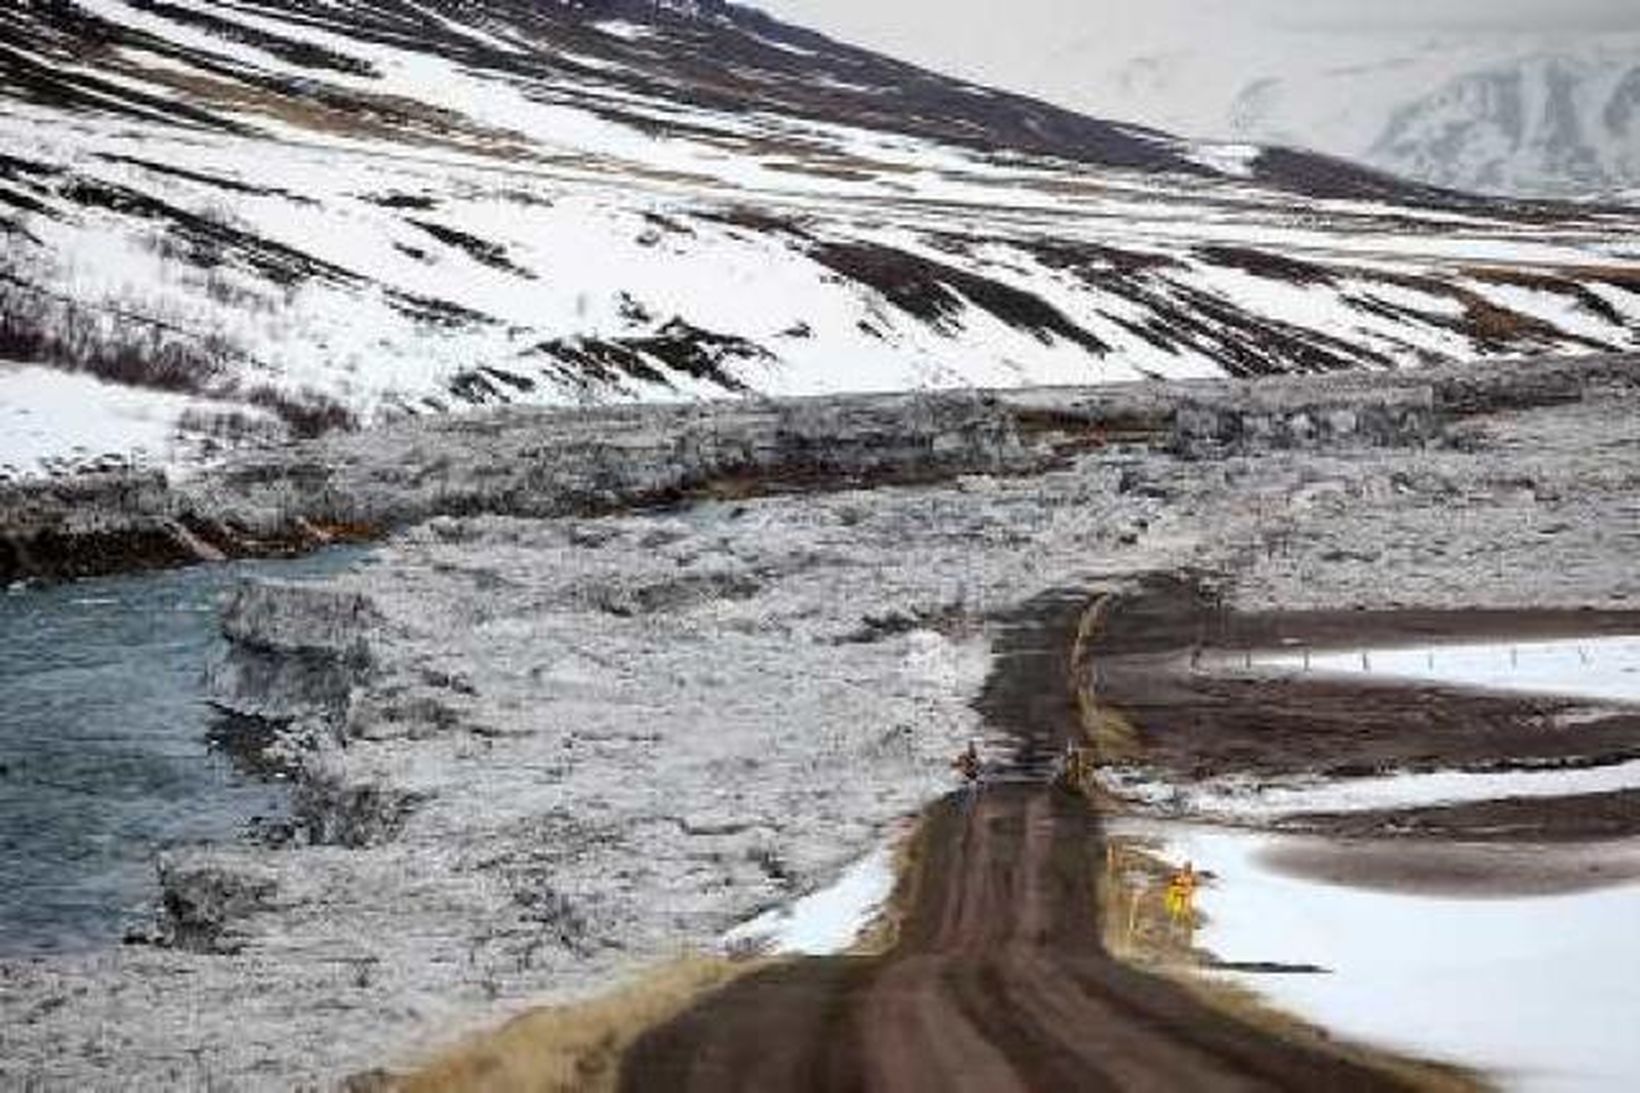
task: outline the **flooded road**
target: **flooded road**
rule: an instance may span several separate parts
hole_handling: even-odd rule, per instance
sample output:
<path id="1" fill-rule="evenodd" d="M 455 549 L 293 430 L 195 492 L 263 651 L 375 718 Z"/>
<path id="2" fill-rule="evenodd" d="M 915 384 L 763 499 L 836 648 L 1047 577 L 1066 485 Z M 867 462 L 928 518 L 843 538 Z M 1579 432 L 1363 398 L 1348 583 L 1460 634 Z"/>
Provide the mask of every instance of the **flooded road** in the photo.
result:
<path id="1" fill-rule="evenodd" d="M 212 715 L 203 698 L 202 670 L 218 638 L 216 607 L 220 594 L 241 576 L 258 572 L 293 576 L 334 572 L 356 562 L 361 552 L 349 548 L 295 561 L 242 563 L 0 591 L 0 873 L 0 950 L 8 954 L 79 949 L 110 943 L 150 909 L 155 891 L 154 858 L 169 845 L 236 838 L 256 816 L 277 816 L 284 807 L 282 787 L 242 776 L 206 745 Z"/>

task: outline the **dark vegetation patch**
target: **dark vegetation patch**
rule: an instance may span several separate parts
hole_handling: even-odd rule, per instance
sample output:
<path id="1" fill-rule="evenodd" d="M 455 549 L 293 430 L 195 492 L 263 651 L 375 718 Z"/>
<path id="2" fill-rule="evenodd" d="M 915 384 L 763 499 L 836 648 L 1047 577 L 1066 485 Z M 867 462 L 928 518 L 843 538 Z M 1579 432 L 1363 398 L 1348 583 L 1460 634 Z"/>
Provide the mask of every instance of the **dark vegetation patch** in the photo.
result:
<path id="1" fill-rule="evenodd" d="M 23 179 L 43 179 L 59 177 L 64 172 L 61 167 L 7 154 L 0 153 L 0 177 L 8 181 L 17 181 Z"/>
<path id="2" fill-rule="evenodd" d="M 25 101 L 70 112 L 110 114 L 151 123 L 190 126 L 234 133 L 245 132 L 242 126 L 220 119 L 192 105 L 148 94 L 83 73 L 40 62 L 28 54 L 7 47 L 9 41 L 36 50 L 42 46 L 0 22 L 0 88 Z M 76 49 L 87 48 L 86 39 L 71 39 Z M 46 46 L 48 55 L 57 51 Z"/>
<path id="3" fill-rule="evenodd" d="M 362 200 L 382 207 L 401 210 L 405 209 L 425 211 L 435 209 L 439 203 L 430 196 L 394 192 L 380 195 L 363 195 Z"/>
<path id="4" fill-rule="evenodd" d="M 281 189 L 254 185 L 231 179 L 135 157 L 106 153 L 98 153 L 98 158 L 108 162 L 134 166 L 146 171 L 169 177 L 177 178 L 229 192 L 252 196 L 272 196 L 307 205 L 318 204 L 313 199 Z"/>
<path id="5" fill-rule="evenodd" d="M 251 404 L 269 410 L 287 424 L 295 436 L 307 438 L 316 437 L 328 432 L 357 428 L 357 420 L 354 414 L 343 405 L 330 397 L 310 390 L 293 393 L 269 386 L 261 386 L 252 389 L 239 396 Z"/>
<path id="6" fill-rule="evenodd" d="M 641 216 L 648 228 L 660 233 L 685 237 L 692 237 L 696 234 L 693 228 L 683 221 L 652 211 L 644 211 Z M 644 238 L 650 238 L 647 234 Z M 658 237 L 654 241 L 658 242 Z"/>
<path id="7" fill-rule="evenodd" d="M 537 385 L 533 379 L 491 366 L 483 366 L 480 371 L 520 393 L 526 393 L 534 390 Z"/>
<path id="8" fill-rule="evenodd" d="M 503 404 L 512 402 L 516 396 L 534 390 L 537 385 L 533 379 L 489 366 L 467 369 L 458 373 L 449 380 L 447 386 L 450 393 L 464 402 L 474 405 Z"/>
<path id="9" fill-rule="evenodd" d="M 1388 317 L 1399 316 L 1454 331 L 1473 341 L 1483 352 L 1494 353 L 1551 348 L 1572 344 L 1602 352 L 1614 351 L 1619 348 L 1608 343 L 1559 329 L 1550 323 L 1491 302 L 1472 290 L 1425 276 L 1371 271 L 1362 276 L 1435 297 L 1456 301 L 1463 310 L 1457 315 L 1429 312 L 1375 299 L 1371 309 Z"/>
<path id="10" fill-rule="evenodd" d="M 38 288 L 17 275 L 0 271 L 0 357 L 87 373 L 109 382 L 227 401 L 239 401 L 271 411 L 297 436 L 315 436 L 330 430 L 356 428 L 355 416 L 335 400 L 313 391 L 290 392 L 264 385 L 244 391 L 232 374 L 238 365 L 257 364 L 223 337 L 193 332 L 128 310 L 94 306 Z"/>
<path id="11" fill-rule="evenodd" d="M 380 73 L 368 62 L 336 52 L 311 42 L 282 37 L 250 25 L 160 0 L 128 0 L 133 7 L 184 25 L 195 27 L 216 37 L 256 48 L 300 67 L 333 71 L 353 76 L 378 77 Z"/>
<path id="12" fill-rule="evenodd" d="M 786 235 L 801 238 L 809 238 L 808 232 L 797 219 L 779 215 L 742 205 L 716 208 L 701 211 L 694 214 L 699 220 L 750 230 L 759 234 L 774 235 Z"/>
<path id="13" fill-rule="evenodd" d="M 26 213 L 51 217 L 52 209 L 39 199 L 27 193 L 13 189 L 8 186 L 0 185 L 0 202 Z"/>
<path id="14" fill-rule="evenodd" d="M 1015 329 L 1030 333 L 1047 345 L 1057 336 L 1080 346 L 1095 356 L 1103 356 L 1110 348 L 1091 333 L 1078 326 L 1055 307 L 1029 292 L 895 248 L 866 243 L 840 243 L 824 242 L 809 251 L 812 258 L 835 273 L 875 289 L 897 307 L 948 335 L 969 302 Z"/>
<path id="15" fill-rule="evenodd" d="M 1178 301 L 1167 306 L 1172 323 L 1195 327 L 1209 344 L 1218 346 L 1216 357 L 1233 376 L 1251 376 L 1298 371 L 1316 373 L 1366 367 L 1389 369 L 1395 364 L 1390 358 L 1343 337 L 1307 329 L 1268 317 L 1251 315 L 1230 300 L 1196 288 L 1172 283 Z"/>
<path id="16" fill-rule="evenodd" d="M 1301 193 L 1323 198 L 1350 200 L 1383 200 L 1431 208 L 1462 209 L 1496 208 L 1500 204 L 1485 198 L 1424 184 L 1410 182 L 1397 176 L 1340 159 L 1311 152 L 1273 146 L 1264 148 L 1253 164 L 1255 179 Z"/>
<path id="17" fill-rule="evenodd" d="M 411 218 L 406 221 L 443 244 L 461 250 L 480 264 L 527 279 L 535 279 L 535 274 L 518 266 L 508 258 L 506 248 L 456 229 L 430 222 Z"/>
<path id="18" fill-rule="evenodd" d="M 1580 308 L 1617 327 L 1626 327 L 1628 323 L 1625 317 L 1605 299 L 1578 281 L 1557 273 L 1493 267 L 1470 267 L 1463 270 L 1465 275 L 1487 283 L 1515 286 L 1574 298 Z"/>
<path id="19" fill-rule="evenodd" d="M 729 392 L 744 393 L 750 389 L 725 368 L 733 361 L 773 360 L 772 354 L 755 343 L 741 337 L 708 331 L 675 317 L 651 335 L 617 338 L 583 338 L 556 339 L 539 344 L 534 350 L 571 368 L 573 382 L 616 386 L 624 377 L 658 385 L 672 386 L 671 380 L 658 365 L 709 383 Z"/>
<path id="20" fill-rule="evenodd" d="M 654 316 L 643 303 L 623 290 L 618 297 L 618 313 L 624 322 L 635 325 L 646 325 L 654 321 Z"/>
<path id="21" fill-rule="evenodd" d="M 1251 248 L 1231 246 L 1210 246 L 1197 249 L 1196 253 L 1201 259 L 1213 265 L 1240 270 L 1253 276 L 1300 285 L 1317 285 L 1336 286 L 1339 279 L 1335 271 L 1316 264 Z"/>
<path id="22" fill-rule="evenodd" d="M 449 329 L 455 329 L 467 326 L 492 324 L 497 321 L 491 316 L 449 301 L 393 289 L 385 293 L 386 300 L 395 310 L 420 322 Z"/>
<path id="23" fill-rule="evenodd" d="M 167 324 L 102 313 L 82 303 L 42 292 L 15 275 L 0 273 L 0 357 L 24 363 L 43 363 L 85 372 L 115 383 L 201 396 L 224 382 L 233 354 L 231 347 L 220 339 L 193 337 Z"/>
<path id="24" fill-rule="evenodd" d="M 1170 255 L 1125 250 L 1100 244 L 1043 239 L 1018 245 L 1048 268 L 1071 272 L 1085 283 L 1096 286 L 1113 276 L 1129 276 L 1156 270 L 1183 267 L 1183 263 Z"/>
<path id="25" fill-rule="evenodd" d="M 672 369 L 718 385 L 728 390 L 743 392 L 749 389 L 722 368 L 729 361 L 773 361 L 773 354 L 744 337 L 710 332 L 675 317 L 654 334 L 646 337 L 627 339 L 626 344 L 636 350 L 660 360 Z"/>
<path id="26" fill-rule="evenodd" d="M 1103 289 L 1134 304 L 1145 318 L 1132 319 L 1105 312 L 1105 317 L 1158 349 L 1175 354 L 1188 350 L 1208 356 L 1236 378 L 1297 372 L 1320 373 L 1367 367 L 1383 369 L 1394 366 L 1389 357 L 1335 334 L 1307 329 L 1268 317 L 1249 313 L 1229 299 L 1162 275 L 1105 273 L 1096 283 Z"/>
<path id="27" fill-rule="evenodd" d="M 1561 272 L 1569 276 L 1588 283 L 1597 283 L 1625 290 L 1632 293 L 1640 293 L 1640 267 L 1629 268 L 1611 267 L 1576 267 L 1572 268 L 1562 268 Z"/>
<path id="28" fill-rule="evenodd" d="M 59 195 L 75 204 L 163 224 L 169 237 L 179 243 L 188 262 L 207 269 L 235 259 L 274 283 L 287 286 L 312 278 L 350 287 L 362 284 L 364 279 L 350 271 L 284 245 L 202 216 L 129 188 L 90 179 L 76 178 L 60 189 Z"/>

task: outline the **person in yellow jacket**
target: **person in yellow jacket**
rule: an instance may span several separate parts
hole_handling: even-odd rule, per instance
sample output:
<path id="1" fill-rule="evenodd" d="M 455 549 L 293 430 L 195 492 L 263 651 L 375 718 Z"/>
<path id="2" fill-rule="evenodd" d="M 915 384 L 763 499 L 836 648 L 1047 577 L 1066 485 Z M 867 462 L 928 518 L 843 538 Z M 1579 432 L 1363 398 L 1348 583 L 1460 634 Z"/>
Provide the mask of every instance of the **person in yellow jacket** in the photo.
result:
<path id="1" fill-rule="evenodd" d="M 1192 863 L 1188 861 L 1171 876 L 1165 895 L 1165 905 L 1171 919 L 1177 924 L 1188 927 L 1193 925 L 1194 911 L 1194 900 L 1199 880 Z"/>

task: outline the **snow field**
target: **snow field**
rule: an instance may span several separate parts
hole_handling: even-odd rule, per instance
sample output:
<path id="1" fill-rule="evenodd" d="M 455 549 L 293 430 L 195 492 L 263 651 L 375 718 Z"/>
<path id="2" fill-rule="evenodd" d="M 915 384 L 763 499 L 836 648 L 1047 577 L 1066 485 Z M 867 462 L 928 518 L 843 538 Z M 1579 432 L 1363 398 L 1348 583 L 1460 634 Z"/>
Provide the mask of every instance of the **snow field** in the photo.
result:
<path id="1" fill-rule="evenodd" d="M 1159 842 L 1160 857 L 1213 874 L 1196 901 L 1205 922 L 1194 940 L 1223 961 L 1321 966 L 1324 974 L 1224 974 L 1280 1008 L 1343 1037 L 1479 1069 L 1517 1093 L 1616 1093 L 1640 1084 L 1640 1041 L 1633 1036 L 1632 1015 L 1640 1005 L 1640 953 L 1633 944 L 1632 926 L 1640 915 L 1640 885 L 1633 883 L 1537 898 L 1461 899 L 1369 890 L 1286 874 L 1270 866 L 1270 853 L 1295 842 L 1281 837 L 1180 824 L 1122 821 L 1113 832 Z"/>

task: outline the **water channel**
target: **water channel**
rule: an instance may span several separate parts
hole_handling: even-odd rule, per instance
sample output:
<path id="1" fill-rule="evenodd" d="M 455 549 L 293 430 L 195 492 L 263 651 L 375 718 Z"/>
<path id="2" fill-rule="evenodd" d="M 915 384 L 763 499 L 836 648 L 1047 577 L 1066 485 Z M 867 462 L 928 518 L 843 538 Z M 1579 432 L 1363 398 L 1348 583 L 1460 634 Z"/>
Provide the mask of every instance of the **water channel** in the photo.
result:
<path id="1" fill-rule="evenodd" d="M 0 588 L 0 877 L 0 954 L 61 951 L 106 945 L 151 911 L 155 893 L 155 859 L 169 846 L 239 837 L 256 816 L 277 816 L 285 806 L 283 787 L 241 773 L 207 744 L 214 713 L 204 698 L 202 671 L 219 637 L 216 605 L 233 582 L 252 574 L 321 575 L 358 563 L 362 552 L 348 548 L 293 561 L 236 563 L 54 585 Z"/>

